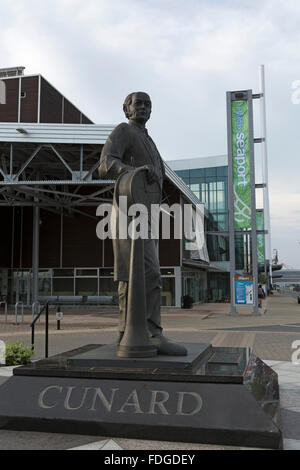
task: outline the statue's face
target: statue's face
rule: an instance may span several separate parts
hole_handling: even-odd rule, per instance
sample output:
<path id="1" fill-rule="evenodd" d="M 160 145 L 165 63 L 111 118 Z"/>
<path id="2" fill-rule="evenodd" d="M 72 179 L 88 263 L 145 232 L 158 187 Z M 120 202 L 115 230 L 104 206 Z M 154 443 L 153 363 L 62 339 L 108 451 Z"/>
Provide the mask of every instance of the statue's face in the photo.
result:
<path id="1" fill-rule="evenodd" d="M 144 124 L 149 120 L 151 114 L 152 106 L 150 98 L 146 93 L 138 92 L 133 95 L 131 103 L 127 108 L 129 120 L 135 121 L 139 123 Z"/>

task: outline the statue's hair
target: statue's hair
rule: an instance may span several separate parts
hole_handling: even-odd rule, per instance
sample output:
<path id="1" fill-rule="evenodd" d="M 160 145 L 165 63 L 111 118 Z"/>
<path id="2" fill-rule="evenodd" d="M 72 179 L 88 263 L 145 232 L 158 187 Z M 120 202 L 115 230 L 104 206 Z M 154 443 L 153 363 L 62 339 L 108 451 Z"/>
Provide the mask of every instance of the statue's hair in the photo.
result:
<path id="1" fill-rule="evenodd" d="M 130 117 L 128 113 L 128 108 L 132 102 L 132 99 L 134 95 L 138 93 L 142 93 L 148 96 L 150 96 L 147 93 L 143 92 L 134 92 L 130 94 L 129 94 L 126 98 L 123 105 L 123 110 L 125 114 L 127 119 L 131 118 Z M 149 98 L 150 100 L 150 97 Z"/>

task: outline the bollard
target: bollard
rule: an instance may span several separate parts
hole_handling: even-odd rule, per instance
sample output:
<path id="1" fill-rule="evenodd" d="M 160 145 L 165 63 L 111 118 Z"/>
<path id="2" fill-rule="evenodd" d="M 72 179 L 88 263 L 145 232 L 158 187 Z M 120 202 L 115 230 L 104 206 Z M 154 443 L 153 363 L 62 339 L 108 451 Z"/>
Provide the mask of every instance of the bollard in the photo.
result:
<path id="1" fill-rule="evenodd" d="M 24 324 L 24 306 L 23 302 L 20 301 L 16 303 L 15 308 L 15 312 L 16 320 L 15 325 L 17 326 L 19 325 L 18 320 L 18 306 L 21 305 L 22 307 L 22 324 Z"/>
<path id="2" fill-rule="evenodd" d="M 63 318 L 63 312 L 60 311 L 60 305 L 58 305 L 57 308 L 56 316 L 57 324 L 57 330 L 60 330 L 61 328 L 61 321 Z"/>

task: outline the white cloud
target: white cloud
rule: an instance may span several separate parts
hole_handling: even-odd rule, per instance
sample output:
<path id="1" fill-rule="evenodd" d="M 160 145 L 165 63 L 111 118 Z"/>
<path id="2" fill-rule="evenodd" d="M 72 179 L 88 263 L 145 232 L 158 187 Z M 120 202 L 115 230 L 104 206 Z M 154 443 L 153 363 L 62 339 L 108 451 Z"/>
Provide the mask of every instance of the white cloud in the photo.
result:
<path id="1" fill-rule="evenodd" d="M 28 73 L 41 73 L 97 123 L 117 123 L 123 119 L 122 104 L 125 95 L 134 90 L 147 90 L 153 98 L 153 115 L 149 127 L 165 159 L 222 154 L 226 152 L 226 112 L 225 91 L 235 89 L 258 88 L 257 67 L 261 62 L 266 64 L 269 154 L 272 213 L 288 227 L 297 227 L 298 220 L 293 218 L 299 201 L 295 195 L 300 173 L 299 149 L 300 145 L 299 125 L 300 107 L 291 104 L 292 82 L 300 78 L 300 28 L 300 3 L 296 0 L 281 2 L 274 0 L 215 1 L 201 0 L 91 0 L 17 0 L 6 2 L 0 0 L 2 25 L 0 48 L 2 66 L 25 65 Z M 282 230 L 274 218 L 273 236 L 283 239 Z M 285 256 L 294 257 L 291 249 Z M 281 183 L 288 179 L 288 188 Z"/>

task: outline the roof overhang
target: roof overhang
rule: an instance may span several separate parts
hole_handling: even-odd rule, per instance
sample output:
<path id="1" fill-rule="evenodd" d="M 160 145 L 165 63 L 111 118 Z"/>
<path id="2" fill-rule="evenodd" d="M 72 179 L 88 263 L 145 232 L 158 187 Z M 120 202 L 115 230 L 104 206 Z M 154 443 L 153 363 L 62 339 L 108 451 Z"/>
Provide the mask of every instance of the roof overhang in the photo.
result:
<path id="1" fill-rule="evenodd" d="M 224 269 L 206 262 L 201 260 L 183 259 L 182 262 L 183 266 L 202 270 L 212 272 L 225 272 L 223 273 L 229 272 Z"/>
<path id="2" fill-rule="evenodd" d="M 115 127 L 114 125 L 75 124 L 47 124 L 25 123 L 0 123 L 0 142 L 18 143 L 22 142 L 24 143 L 67 144 L 86 144 L 103 145 L 106 141 L 108 137 Z"/>
<path id="3" fill-rule="evenodd" d="M 111 124 L 104 125 L 88 124 L 48 124 L 26 123 L 0 123 L 0 142 L 13 143 L 30 143 L 54 145 L 57 144 L 104 145 L 107 139 L 116 126 Z M 165 163 L 165 170 L 167 179 L 176 187 L 180 190 L 181 194 L 185 196 L 188 202 L 198 206 L 204 215 L 205 207 L 176 173 Z M 92 180 L 84 182 L 87 184 L 111 184 L 113 181 L 106 181 Z M 47 182 L 37 181 L 36 184 L 43 185 Z M 83 182 L 72 180 L 72 184 L 76 183 L 80 184 Z M 70 181 L 63 181 L 63 184 L 70 184 Z M 59 179 L 56 184 L 60 184 Z M 8 185 L 11 182 L 7 181 Z M 55 182 L 51 181 L 52 185 Z"/>

